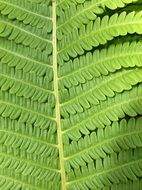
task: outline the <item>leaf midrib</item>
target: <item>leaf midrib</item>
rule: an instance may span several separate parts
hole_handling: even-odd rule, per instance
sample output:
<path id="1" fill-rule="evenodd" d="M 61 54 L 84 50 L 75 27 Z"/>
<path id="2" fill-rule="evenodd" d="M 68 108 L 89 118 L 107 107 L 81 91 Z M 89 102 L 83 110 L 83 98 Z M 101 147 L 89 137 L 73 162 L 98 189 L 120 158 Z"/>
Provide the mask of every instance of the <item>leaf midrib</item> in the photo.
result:
<path id="1" fill-rule="evenodd" d="M 57 31 L 56 12 L 56 2 L 53 1 L 53 5 L 52 3 L 53 9 L 53 42 L 53 63 L 54 81 L 54 92 L 56 101 L 55 110 L 57 126 L 57 137 L 58 141 L 59 155 L 60 168 L 61 178 L 61 186 L 62 190 L 66 190 L 67 189 L 66 184 L 65 168 L 64 165 L 64 157 L 63 142 L 62 133 L 61 122 L 60 105 L 59 98 L 58 79 L 58 68 L 57 57 Z"/>

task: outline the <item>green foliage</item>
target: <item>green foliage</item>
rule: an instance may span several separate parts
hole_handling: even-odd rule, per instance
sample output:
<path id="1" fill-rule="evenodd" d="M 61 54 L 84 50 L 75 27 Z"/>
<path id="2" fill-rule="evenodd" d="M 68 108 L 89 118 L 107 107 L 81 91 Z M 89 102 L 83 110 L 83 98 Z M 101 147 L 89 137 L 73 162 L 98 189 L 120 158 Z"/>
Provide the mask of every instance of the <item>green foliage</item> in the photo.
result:
<path id="1" fill-rule="evenodd" d="M 142 186 L 142 36 L 142 0 L 136 0 L 32 0 L 0 0 L 0 190 L 116 190 L 141 190 Z"/>

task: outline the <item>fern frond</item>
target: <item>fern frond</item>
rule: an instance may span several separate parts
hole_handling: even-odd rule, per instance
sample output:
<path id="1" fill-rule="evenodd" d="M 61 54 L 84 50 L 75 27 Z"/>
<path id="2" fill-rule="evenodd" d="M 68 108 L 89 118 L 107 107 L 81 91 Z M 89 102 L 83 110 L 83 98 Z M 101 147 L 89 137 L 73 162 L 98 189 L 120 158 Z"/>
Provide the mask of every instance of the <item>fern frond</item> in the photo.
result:
<path id="1" fill-rule="evenodd" d="M 67 8 L 69 7 L 67 6 L 74 5 L 74 2 L 76 5 L 75 1 L 71 0 L 72 1 L 66 0 L 57 0 L 57 7 L 58 7 L 62 8 L 56 12 L 58 12 L 59 15 L 59 13 L 62 9 L 65 10 Z"/>
<path id="2" fill-rule="evenodd" d="M 97 189 L 98 188 L 103 188 L 107 186 L 111 187 L 112 183 L 114 184 L 121 183 L 127 183 L 129 179 L 130 180 L 134 181 L 139 179 L 138 175 L 140 178 L 142 174 L 140 169 L 142 164 L 142 149 L 140 148 L 138 149 L 125 151 L 121 151 L 118 155 L 115 153 L 110 156 L 108 156 L 102 160 L 103 159 L 97 159 L 95 163 L 91 162 L 87 165 L 83 166 L 80 168 L 77 167 L 68 171 L 68 188 L 69 190 L 74 189 L 81 189 L 83 190 L 91 188 Z"/>
<path id="3" fill-rule="evenodd" d="M 8 89 L 10 94 L 14 94 L 18 96 L 19 97 L 25 97 L 25 98 L 33 100 L 33 101 L 37 101 L 41 103 L 45 103 L 45 107 L 46 105 L 47 107 L 46 103 L 49 103 L 48 107 L 51 108 L 55 104 L 54 101 L 54 97 L 51 92 L 34 85 L 26 82 L 24 82 L 21 80 L 15 79 L 17 78 L 9 77 L 8 75 L 0 73 L 0 78 L 1 82 L 0 83 L 0 87 L 2 91 L 7 91 Z M 42 104 L 43 105 L 44 107 L 44 104 Z M 36 93 L 36 97 L 35 95 Z"/>
<path id="4" fill-rule="evenodd" d="M 128 1 L 113 1 L 113 3 L 109 0 L 92 0 L 90 1 L 85 1 L 84 4 L 78 4 L 77 6 L 74 4 L 67 8 L 63 11 L 60 10 L 61 7 L 60 3 L 58 6 L 59 11 L 58 9 L 57 11 L 60 13 L 59 15 L 57 31 L 57 36 L 59 40 L 62 39 L 63 35 L 70 33 L 75 28 L 80 28 L 81 26 L 81 24 L 88 24 L 90 20 L 95 20 L 97 17 L 97 15 L 103 14 L 107 8 L 111 10 L 115 10 L 116 9 L 125 7 L 127 5 L 132 3 L 133 2 L 137 2 L 137 0 L 133 1 L 134 0 Z"/>
<path id="5" fill-rule="evenodd" d="M 58 9 L 57 11 L 61 14 L 59 15 L 57 31 L 57 36 L 58 40 L 62 39 L 62 36 L 67 33 L 72 31 L 75 27 L 79 28 L 81 25 L 82 24 L 86 24 L 91 20 L 95 20 L 97 16 L 97 14 L 100 14 L 104 12 L 104 5 L 103 7 L 104 0 L 98 1 L 99 0 L 95 0 L 95 2 L 90 1 L 92 2 L 85 3 L 83 6 L 82 4 L 77 6 L 75 5 L 70 6 L 65 12 L 61 11 L 60 10 L 60 6 L 58 6 L 59 11 Z"/>
<path id="6" fill-rule="evenodd" d="M 69 145 L 67 140 L 63 143 L 67 143 L 64 150 L 65 158 L 66 165 L 70 168 L 75 166 L 75 162 L 78 166 L 83 166 L 91 162 L 95 159 L 95 160 L 99 158 L 105 158 L 106 156 L 111 154 L 115 152 L 120 152 L 123 150 L 136 149 L 134 148 L 142 147 L 142 139 L 141 141 L 142 134 L 142 130 L 141 126 L 142 118 L 135 119 L 133 118 L 128 121 L 128 122 L 124 119 L 119 122 L 113 122 L 111 126 L 107 126 L 103 129 L 98 129 L 95 133 L 94 131 L 84 137 L 85 138 L 81 137 L 78 141 L 72 141 Z"/>
<path id="7" fill-rule="evenodd" d="M 116 74 L 109 75 L 108 77 L 104 77 L 100 78 L 97 81 L 96 79 L 86 83 L 69 89 L 62 93 L 62 90 L 61 93 L 61 106 L 63 115 L 71 114 L 75 114 L 80 111 L 79 107 L 82 107 L 83 110 L 88 109 L 93 105 L 97 105 L 102 101 L 106 100 L 107 97 L 114 97 L 116 93 L 119 93 L 124 91 L 125 90 L 129 90 L 133 87 L 132 86 L 142 82 L 142 70 L 141 68 L 139 69 L 135 69 L 117 72 Z"/>
<path id="8" fill-rule="evenodd" d="M 59 69 L 60 83 L 59 82 L 60 86 L 61 89 L 65 87 L 68 88 L 84 83 L 82 81 L 89 81 L 99 77 L 102 75 L 108 75 L 109 73 L 113 73 L 123 68 L 132 68 L 136 66 L 141 68 L 142 52 L 142 42 L 140 41 L 136 42 L 138 41 L 128 42 L 130 41 L 122 43 L 112 45 L 107 48 L 106 48 L 100 50 L 96 50 L 92 53 L 87 53 L 87 54 L 68 62 L 64 63 L 64 65 L 60 65 Z M 82 77 L 83 79 L 81 82 Z"/>
<path id="9" fill-rule="evenodd" d="M 0 0 L 0 190 L 116 190 L 140 190 L 142 182 L 142 116 L 142 43 L 141 39 L 142 31 L 142 0 L 44 0 Z"/>
<path id="10" fill-rule="evenodd" d="M 16 0 L 0 0 L 0 12 L 1 12 L 5 15 L 7 15 L 9 19 L 18 19 L 20 21 L 25 21 L 26 23 L 26 19 L 29 23 L 26 24 L 35 24 L 32 22 L 36 22 L 38 23 L 39 21 L 44 22 L 42 21 L 49 18 L 50 20 L 51 18 L 51 7 L 48 6 L 43 4 L 36 4 L 36 1 L 45 1 L 43 0 L 24 0 L 20 1 Z M 30 19 L 25 17 L 29 16 L 33 18 L 33 20 L 31 21 L 27 19 Z M 48 4 L 48 0 L 46 0 L 47 5 Z M 37 20 L 37 21 L 35 20 L 36 18 Z"/>
<path id="11" fill-rule="evenodd" d="M 42 128 L 34 127 L 31 125 L 27 123 L 20 123 L 16 120 L 12 120 L 9 118 L 4 118 L 0 116 L 0 129 L 1 131 L 6 132 L 6 131 L 10 134 L 12 134 L 16 136 L 18 136 L 22 138 L 26 138 L 32 141 L 35 141 L 39 143 L 46 144 L 53 147 L 57 144 L 57 140 L 55 135 L 57 131 L 55 124 L 50 130 Z"/>
<path id="12" fill-rule="evenodd" d="M 4 22 L 9 24 L 10 25 L 19 29 L 21 29 L 27 33 L 28 34 L 30 34 L 37 38 L 47 42 L 52 43 L 52 38 L 50 32 L 48 34 L 48 29 L 50 28 L 47 28 L 44 24 L 44 28 L 37 28 L 36 26 L 32 26 L 25 24 L 22 23 L 16 20 L 11 20 L 7 17 L 2 15 L 0 15 L 0 20 Z M 8 38 L 11 40 L 14 38 Z M 41 35 L 42 33 L 42 37 Z M 15 35 L 16 37 L 16 34 Z"/>
<path id="13" fill-rule="evenodd" d="M 29 83 L 32 88 L 35 87 L 42 90 L 42 91 L 47 92 L 51 95 L 53 87 L 52 83 L 53 77 L 53 72 L 51 68 L 46 64 L 51 62 L 46 58 L 48 58 L 44 51 L 41 58 L 40 54 L 41 56 L 41 51 L 37 50 L 27 49 L 20 45 L 16 45 L 12 42 L 8 42 L 1 40 L 0 49 L 1 50 L 0 55 L 0 67 L 1 73 L 10 77 L 18 81 L 19 81 L 23 80 L 22 85 Z M 21 91 L 20 83 L 18 82 L 19 86 L 14 87 L 12 91 L 15 92 L 20 90 Z M 49 98 L 49 102 L 51 102 L 50 106 L 53 108 L 54 104 L 52 104 L 52 98 Z M 26 88 L 27 88 L 27 92 L 29 92 L 28 88 L 29 84 Z M 23 91 L 22 93 L 26 94 L 29 96 L 27 93 Z M 43 99 L 42 95 L 41 97 L 39 99 Z M 15 68 L 15 70 L 12 69 Z M 32 68 L 32 73 L 31 71 Z"/>
<path id="14" fill-rule="evenodd" d="M 91 0 L 89 3 L 89 0 L 57 0 L 57 7 L 59 7 L 63 9 L 64 10 L 68 9 L 67 8 L 72 6 L 73 5 L 78 5 L 82 4 L 86 6 L 87 3 L 89 7 L 90 4 L 95 4 L 95 3 L 99 1 L 97 0 Z M 123 4 L 128 4 L 133 2 L 137 2 L 139 0 L 128 0 L 124 1 L 120 0 L 121 1 L 114 0 L 113 2 L 110 0 L 104 0 L 103 2 L 105 5 L 106 6 L 111 9 L 116 9 L 118 7 L 122 7 L 125 5 Z"/>
<path id="15" fill-rule="evenodd" d="M 107 125 L 110 125 L 112 121 L 117 121 L 121 118 L 124 118 L 126 114 L 127 115 L 131 117 L 137 116 L 137 115 L 142 113 L 141 104 L 141 96 L 142 94 L 141 89 L 141 85 L 134 87 L 129 91 L 126 91 L 120 94 L 116 94 L 116 96 L 112 98 L 107 98 L 107 100 L 105 101 L 100 102 L 100 104 L 89 109 L 83 112 L 71 117 L 63 119 L 62 122 L 62 129 L 66 135 L 66 137 L 71 139 L 74 140 L 78 140 L 81 136 L 82 134 L 87 135 L 91 132 L 90 131 L 94 130 L 97 128 L 104 128 L 106 124 Z M 66 117 L 68 116 L 64 115 L 62 116 Z M 78 108 L 79 110 L 79 106 L 77 104 Z"/>
<path id="16" fill-rule="evenodd" d="M 0 98 L 1 96 L 0 105 L 1 103 L 0 114 L 4 117 L 9 117 L 12 119 L 17 119 L 22 122 L 26 122 L 37 125 L 38 126 L 44 126 L 45 122 L 47 127 L 50 126 L 50 123 L 54 125 L 53 110 L 52 108 L 48 109 L 46 108 L 49 107 L 45 104 L 41 104 L 42 106 L 42 107 L 36 102 L 30 100 L 30 99 L 28 100 L 23 97 L 19 97 L 9 93 L 10 92 L 6 91 L 6 88 L 9 88 L 8 84 L 9 85 L 10 85 L 9 80 L 7 84 L 6 82 L 4 87 L 3 85 L 3 91 L 0 91 Z M 38 94 L 35 94 L 35 96 L 38 96 Z M 16 111 L 17 108 L 17 113 Z M 5 86 L 5 89 L 4 88 Z M 50 106 L 50 103 L 49 104 Z"/>
<path id="17" fill-rule="evenodd" d="M 43 39 L 40 37 L 36 36 L 31 33 L 26 31 L 23 29 L 18 27 L 13 24 L 9 23 L 6 21 L 0 20 L 0 24 L 2 28 L 1 29 L 0 33 L 0 37 L 6 37 L 10 40 L 12 40 L 18 44 L 20 44 L 20 43 L 26 46 L 28 46 L 32 48 L 34 48 L 41 49 L 42 51 L 48 48 L 49 54 L 51 54 L 52 50 L 52 46 L 51 42 L 47 41 L 49 40 Z"/>
<path id="18" fill-rule="evenodd" d="M 140 179 L 139 179 L 135 181 L 128 180 L 128 182 L 126 183 L 116 184 L 112 185 L 111 189 L 113 190 L 117 190 L 115 189 L 120 190 L 124 189 L 127 190 L 131 190 L 129 189 L 134 190 L 139 190 L 141 188 L 142 184 L 142 180 Z M 104 190 L 107 190 L 107 187 L 106 189 Z M 109 186 L 108 188 L 109 189 Z"/>
<path id="19" fill-rule="evenodd" d="M 16 170 L 20 169 L 20 163 L 22 160 L 23 166 L 23 170 L 27 168 L 27 172 L 29 170 L 28 169 L 27 165 L 29 165 L 31 169 L 29 171 L 33 173 L 32 171 L 34 171 L 36 175 L 40 175 L 40 170 L 45 176 L 45 170 L 49 171 L 47 175 L 50 175 L 50 171 L 53 172 L 57 172 L 58 174 L 58 150 L 56 146 L 55 145 L 56 141 L 55 137 L 56 129 L 55 127 L 51 129 L 46 133 L 47 129 L 43 129 L 35 128 L 31 125 L 20 123 L 19 122 L 8 119 L 9 120 L 1 118 L 0 119 L 1 124 L 0 127 L 1 137 L 0 144 L 1 154 L 0 152 L 1 158 L 1 159 L 5 157 L 6 159 L 10 159 L 18 163 L 19 161 L 19 166 Z M 21 171 L 17 171 L 19 176 L 26 175 Z M 29 185 L 33 185 L 33 182 L 29 182 Z M 46 181 L 45 185 L 48 185 L 47 181 Z M 31 177 L 28 179 L 32 179 L 32 175 Z M 10 177 L 14 177 L 14 174 L 13 176 Z M 19 182 L 22 181 L 21 179 Z M 43 177 L 42 174 L 41 177 Z M 12 163 L 11 166 L 12 168 Z"/>
<path id="20" fill-rule="evenodd" d="M 12 41 L 5 40 L 4 38 L 0 38 L 1 40 L 0 48 L 7 53 L 9 53 L 13 54 L 18 57 L 22 58 L 26 60 L 27 59 L 32 63 L 33 61 L 36 65 L 37 64 L 36 67 L 39 67 L 37 65 L 42 65 L 46 66 L 51 65 L 51 61 L 50 57 L 47 52 L 49 51 L 45 50 L 47 51 L 42 51 L 39 49 L 33 49 L 20 44 L 16 44 Z M 12 66 L 16 66 L 16 64 L 12 63 L 15 64 Z M 22 67 L 23 63 L 21 66 Z"/>
<path id="21" fill-rule="evenodd" d="M 25 188 L 25 189 L 29 187 L 25 184 L 20 184 L 19 182 L 19 185 L 17 181 L 12 182 L 14 181 L 13 180 L 9 178 L 6 179 L 2 176 L 0 176 L 0 188 L 4 189 L 5 188 L 9 188 L 13 190 L 15 189 L 16 190 L 20 190 L 21 188 Z M 35 188 L 32 189 L 35 190 L 36 190 L 36 186 Z"/>
<path id="22" fill-rule="evenodd" d="M 26 163 L 22 160 L 17 160 L 14 158 L 13 158 L 10 156 L 2 155 L 1 153 L 0 165 L 1 169 L 0 171 L 0 175 L 6 176 L 12 178 L 13 180 L 15 176 L 16 178 L 15 170 L 19 177 L 18 179 L 19 183 L 21 182 L 25 183 L 30 186 L 30 183 L 33 187 L 37 187 L 36 183 L 37 177 L 40 182 L 39 181 L 38 187 L 42 188 L 43 189 L 49 188 L 49 185 L 59 183 L 60 175 L 55 171 L 51 171 L 44 168 L 36 167 L 37 166 L 32 166 L 31 163 Z M 27 182 L 27 178 L 29 175 L 31 176 Z M 50 182 L 53 181 L 52 183 Z M 57 182 L 56 181 L 57 179 Z"/>
<path id="23" fill-rule="evenodd" d="M 25 56 L 17 52 L 11 51 L 10 48 L 8 49 L 3 46 L 0 46 L 0 50 L 1 50 L 0 54 L 1 68 L 8 68 L 6 69 L 8 72 L 8 69 L 15 67 L 16 70 L 21 70 L 25 73 L 30 73 L 32 67 L 33 74 L 38 75 L 36 76 L 42 77 L 47 75 L 47 71 L 48 71 L 48 75 L 49 81 L 51 81 L 52 71 L 51 67 L 40 61 L 35 60 L 30 58 L 31 57 L 23 57 Z M 23 47 L 21 46 L 14 46 L 17 47 Z M 14 48 L 13 49 L 14 51 Z"/>
<path id="24" fill-rule="evenodd" d="M 103 45 L 105 44 L 109 41 L 118 36 L 124 36 L 128 34 L 135 34 L 133 33 L 141 34 L 142 11 L 135 13 L 133 10 L 133 12 L 126 14 L 126 12 L 122 12 L 120 15 L 116 14 L 112 15 L 111 17 L 105 16 L 101 19 L 99 17 L 94 21 L 96 22 L 89 22 L 86 27 L 84 26 L 81 27 L 79 33 L 77 29 L 74 29 L 73 33 L 69 34 L 62 39 L 58 44 L 58 61 L 60 64 L 63 63 L 63 60 L 68 61 L 70 56 L 74 58 L 79 54 L 80 55 L 84 54 L 84 50 L 90 50 L 94 47 L 98 47 L 101 43 Z"/>

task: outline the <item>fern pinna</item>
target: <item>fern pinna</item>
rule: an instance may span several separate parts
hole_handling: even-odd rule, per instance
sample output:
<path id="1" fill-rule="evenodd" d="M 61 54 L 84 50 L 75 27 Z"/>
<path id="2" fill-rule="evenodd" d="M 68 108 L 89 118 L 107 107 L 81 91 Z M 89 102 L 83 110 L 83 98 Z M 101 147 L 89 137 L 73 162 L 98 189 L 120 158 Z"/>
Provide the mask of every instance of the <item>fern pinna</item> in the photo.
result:
<path id="1" fill-rule="evenodd" d="M 142 185 L 142 36 L 142 0 L 0 0 L 0 190 L 123 190 L 142 190 Z"/>

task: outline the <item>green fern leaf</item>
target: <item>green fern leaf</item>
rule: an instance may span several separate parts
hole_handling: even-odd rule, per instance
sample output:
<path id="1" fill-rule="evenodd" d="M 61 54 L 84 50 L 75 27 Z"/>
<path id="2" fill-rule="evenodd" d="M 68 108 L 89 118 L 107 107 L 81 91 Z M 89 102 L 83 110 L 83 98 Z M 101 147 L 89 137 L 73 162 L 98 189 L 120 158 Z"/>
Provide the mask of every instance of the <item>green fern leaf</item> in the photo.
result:
<path id="1" fill-rule="evenodd" d="M 0 190 L 116 190 L 141 190 L 142 186 L 142 13 L 142 0 L 35 0 L 0 0 Z"/>

